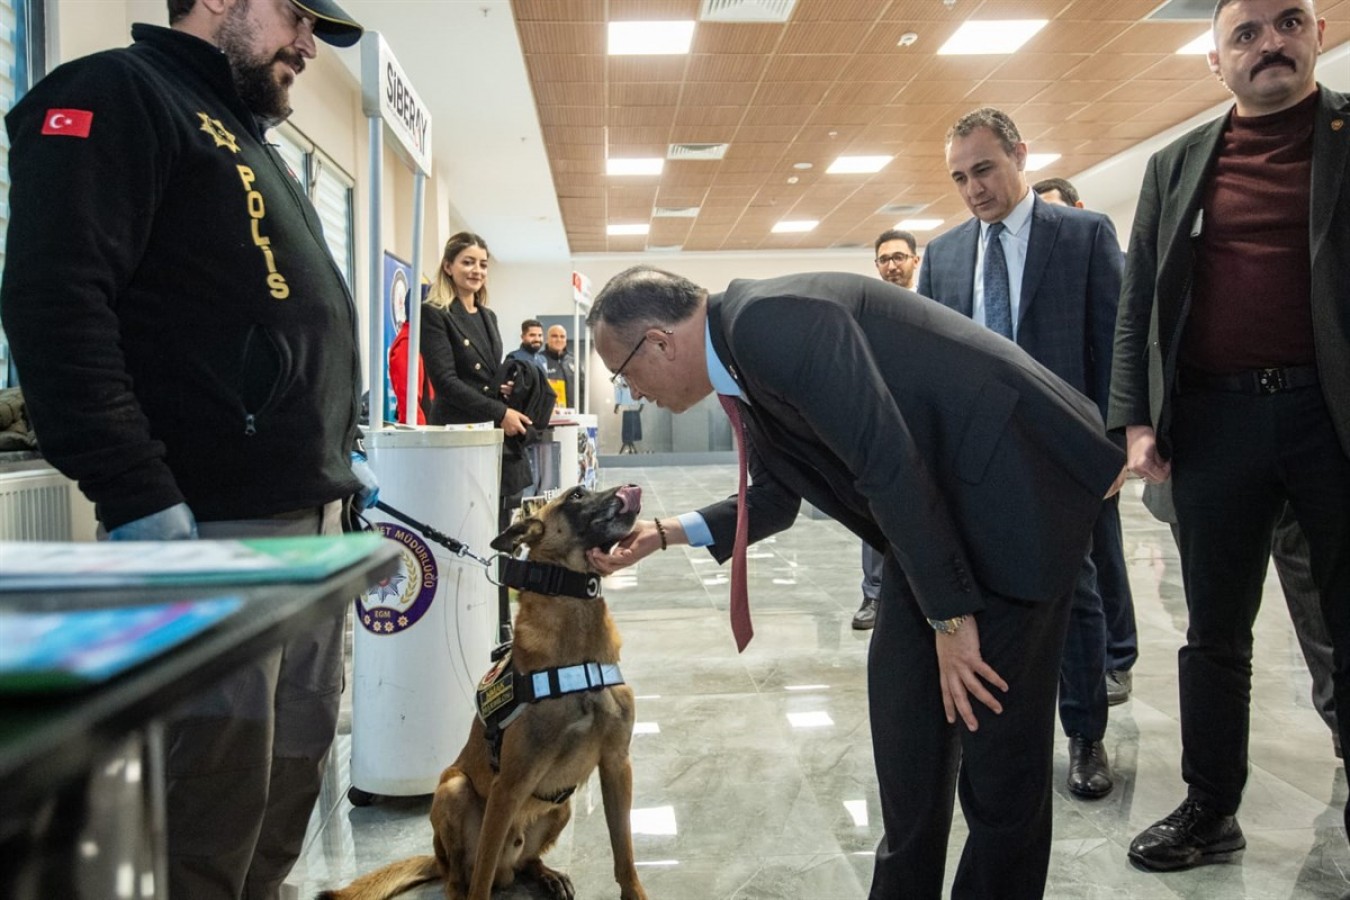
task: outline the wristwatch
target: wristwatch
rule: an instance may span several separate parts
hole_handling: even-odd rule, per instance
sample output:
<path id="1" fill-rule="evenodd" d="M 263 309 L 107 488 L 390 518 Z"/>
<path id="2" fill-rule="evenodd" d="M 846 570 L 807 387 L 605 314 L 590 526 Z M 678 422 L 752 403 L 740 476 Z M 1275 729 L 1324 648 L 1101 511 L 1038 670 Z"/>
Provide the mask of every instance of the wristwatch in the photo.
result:
<path id="1" fill-rule="evenodd" d="M 946 619 L 928 619 L 930 624 L 936 632 L 942 634 L 951 635 L 956 634 L 969 615 L 962 615 L 954 618 Z"/>

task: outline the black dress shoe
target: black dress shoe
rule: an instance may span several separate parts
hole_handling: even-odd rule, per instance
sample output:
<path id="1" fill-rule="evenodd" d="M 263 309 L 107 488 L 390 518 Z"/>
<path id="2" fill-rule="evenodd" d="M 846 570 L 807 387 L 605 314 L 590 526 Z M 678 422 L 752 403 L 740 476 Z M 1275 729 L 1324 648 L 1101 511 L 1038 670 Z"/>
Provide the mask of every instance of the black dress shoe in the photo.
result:
<path id="1" fill-rule="evenodd" d="M 1219 814 L 1189 797 L 1170 815 L 1151 826 L 1135 838 L 1129 849 L 1129 858 L 1137 865 L 1150 870 L 1166 871 L 1190 868 L 1198 865 L 1225 861 L 1245 849 L 1245 838 L 1235 816 Z"/>
<path id="2" fill-rule="evenodd" d="M 852 628 L 856 630 L 868 630 L 873 629 L 875 624 L 878 599 L 865 597 L 859 609 L 855 614 L 852 620 Z"/>
<path id="3" fill-rule="evenodd" d="M 1114 786 L 1113 777 L 1103 743 L 1072 734 L 1069 739 L 1069 765 L 1067 782 L 1070 792 L 1079 797 L 1087 799 L 1100 799 L 1110 793 Z"/>

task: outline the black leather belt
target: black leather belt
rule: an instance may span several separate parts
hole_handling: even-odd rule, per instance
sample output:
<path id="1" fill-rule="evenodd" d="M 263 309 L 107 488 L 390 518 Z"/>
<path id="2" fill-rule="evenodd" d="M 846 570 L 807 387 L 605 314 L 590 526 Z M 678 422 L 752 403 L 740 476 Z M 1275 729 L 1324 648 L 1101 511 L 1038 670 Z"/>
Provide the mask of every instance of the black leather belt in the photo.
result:
<path id="1" fill-rule="evenodd" d="M 1295 389 L 1316 386 L 1319 382 L 1317 366 L 1294 366 L 1296 367 L 1254 369 L 1226 375 L 1218 375 L 1186 369 L 1178 373 L 1177 389 L 1182 392 L 1202 390 L 1244 394 L 1257 396 L 1273 394 Z"/>

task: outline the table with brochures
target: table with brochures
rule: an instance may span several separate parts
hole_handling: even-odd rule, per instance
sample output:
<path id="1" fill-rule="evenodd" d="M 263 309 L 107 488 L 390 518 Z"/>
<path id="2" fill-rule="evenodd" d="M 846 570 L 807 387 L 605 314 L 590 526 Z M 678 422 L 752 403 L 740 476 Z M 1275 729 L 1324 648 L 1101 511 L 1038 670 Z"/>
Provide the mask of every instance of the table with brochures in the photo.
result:
<path id="1" fill-rule="evenodd" d="M 327 617 L 340 615 L 351 599 L 397 571 L 400 557 L 394 545 L 372 534 L 337 537 L 185 542 L 173 544 L 52 544 L 0 542 L 0 756 L 0 856 L 10 861 L 0 869 L 0 898 L 167 897 L 163 863 L 163 756 L 158 721 L 178 703 Z"/>

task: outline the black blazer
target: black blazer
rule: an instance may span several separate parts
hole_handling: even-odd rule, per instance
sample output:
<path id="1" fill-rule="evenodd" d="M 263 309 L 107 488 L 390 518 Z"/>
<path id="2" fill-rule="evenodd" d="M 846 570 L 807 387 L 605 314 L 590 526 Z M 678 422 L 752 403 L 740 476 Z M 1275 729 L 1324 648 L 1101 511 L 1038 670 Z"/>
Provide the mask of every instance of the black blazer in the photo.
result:
<path id="1" fill-rule="evenodd" d="M 802 497 L 876 546 L 892 546 L 926 616 L 945 619 L 985 608 L 984 590 L 1028 601 L 1046 601 L 1067 595 L 1075 582 L 1103 496 L 1123 466 L 1123 453 L 1104 437 L 1099 413 L 1088 400 L 1013 344 L 952 310 L 878 279 L 828 272 L 758 281 L 738 280 L 708 301 L 709 330 L 715 351 L 745 393 L 742 412 L 749 433 L 753 482 L 747 497 L 752 541 L 792 525 Z M 713 555 L 725 561 L 735 540 L 735 497 L 700 510 L 714 536 Z"/>
<path id="2" fill-rule="evenodd" d="M 1153 425 L 1162 457 L 1171 458 L 1170 422 L 1178 352 L 1190 305 L 1193 268 L 1192 231 L 1228 115 L 1195 129 L 1154 155 L 1148 165 L 1132 230 L 1116 333 L 1107 427 L 1118 430 L 1130 425 Z M 1322 87 L 1313 134 L 1310 221 L 1312 285 L 1311 303 L 1316 359 L 1322 391 L 1342 447 L 1350 455 L 1350 175 L 1350 97 Z"/>
<path id="3" fill-rule="evenodd" d="M 502 359 L 502 344 L 495 313 L 487 307 L 479 306 L 476 314 L 469 314 L 457 299 L 446 310 L 423 302 L 420 347 L 427 374 L 434 388 L 435 396 L 427 412 L 427 424 L 464 424 L 490 421 L 499 426 L 507 408 L 493 377 Z M 483 345 L 482 328 L 473 320 L 480 317 L 489 337 L 487 346 Z"/>
<path id="4" fill-rule="evenodd" d="M 1109 218 L 1099 213 L 1058 206 L 1033 197 L 1028 250 L 1021 284 L 1016 343 L 1037 360 L 1095 402 L 1105 421 L 1117 305 L 1120 293 L 1123 256 L 1115 230 Z M 934 240 L 926 248 L 917 292 L 968 316 L 972 315 L 975 271 L 980 220 L 973 218 Z"/>

